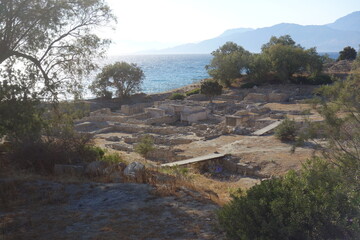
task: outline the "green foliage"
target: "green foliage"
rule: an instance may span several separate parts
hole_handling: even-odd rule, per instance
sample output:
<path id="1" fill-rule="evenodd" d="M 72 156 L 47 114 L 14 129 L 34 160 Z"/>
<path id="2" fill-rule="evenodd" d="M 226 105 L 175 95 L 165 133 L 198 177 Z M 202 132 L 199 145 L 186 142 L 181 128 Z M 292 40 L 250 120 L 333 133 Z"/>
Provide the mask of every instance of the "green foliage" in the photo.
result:
<path id="1" fill-rule="evenodd" d="M 107 150 L 97 146 L 91 145 L 86 145 L 84 149 L 86 153 L 89 157 L 90 161 L 94 161 L 96 160 L 103 161 L 107 162 L 111 164 L 115 164 L 121 162 L 123 162 L 123 159 L 116 153 L 109 153 Z M 84 153 L 83 156 L 85 155 Z"/>
<path id="2" fill-rule="evenodd" d="M 175 167 L 162 168 L 159 170 L 163 173 L 176 176 L 178 178 L 188 178 L 190 172 L 188 168 L 177 166 L 173 166 Z"/>
<path id="3" fill-rule="evenodd" d="M 340 54 L 337 60 L 339 61 L 340 60 L 355 60 L 357 56 L 357 53 L 355 49 L 349 46 L 346 47 L 341 51 L 338 53 Z"/>
<path id="4" fill-rule="evenodd" d="M 222 208 L 218 213 L 220 225 L 225 231 L 227 235 L 230 239 L 357 239 L 360 233 L 359 216 L 359 206 L 354 202 L 356 196 L 348 194 L 347 186 L 342 181 L 342 175 L 341 171 L 325 161 L 318 159 L 313 159 L 305 164 L 303 169 L 298 176 L 295 172 L 290 172 L 282 178 L 263 181 L 249 190 L 244 194 L 233 196 L 233 200 Z"/>
<path id="5" fill-rule="evenodd" d="M 195 94 L 199 94 L 200 92 L 200 88 L 195 88 L 195 89 L 188 91 L 184 94 L 187 96 L 190 96 Z"/>
<path id="6" fill-rule="evenodd" d="M 147 153 L 154 150 L 155 149 L 154 145 L 154 141 L 152 136 L 150 135 L 146 135 L 141 138 L 139 143 L 135 145 L 135 152 L 138 153 L 144 157 L 145 157 Z"/>
<path id="7" fill-rule="evenodd" d="M 332 84 L 334 81 L 329 75 L 323 74 L 318 74 L 320 75 L 310 76 L 298 76 L 291 78 L 291 82 L 296 84 L 300 84 L 317 85 Z"/>
<path id="8" fill-rule="evenodd" d="M 248 82 L 243 84 L 240 86 L 240 88 L 245 89 L 254 88 L 252 87 L 258 86 L 260 85 L 254 82 Z"/>
<path id="9" fill-rule="evenodd" d="M 21 140 L 38 139 L 40 138 L 42 129 L 45 125 L 44 119 L 42 119 L 43 111 L 39 106 L 39 101 L 35 99 L 32 99 L 32 96 L 28 96 L 29 93 L 24 89 L 17 85 L 11 85 L 6 81 L 0 82 L 0 111 L 1 115 L 0 120 L 0 137 L 6 135 L 10 141 L 20 142 Z"/>
<path id="10" fill-rule="evenodd" d="M 104 98 L 108 98 L 112 96 L 112 90 L 116 90 L 116 95 L 120 98 L 125 98 L 139 91 L 142 83 L 144 79 L 144 74 L 140 67 L 135 64 L 129 64 L 125 62 L 117 62 L 103 67 L 102 72 L 98 74 L 96 78 L 90 86 L 90 89 L 96 96 Z"/>
<path id="11" fill-rule="evenodd" d="M 102 0 L 67 0 L 61 1 L 49 0 L 45 2 L 40 0 L 24 1 L 16 1 L 0 0 L 1 11 L 0 18 L 0 64 L 4 64 L 4 73 L 11 84 L 17 84 L 21 82 L 31 90 L 55 98 L 61 92 L 73 92 L 81 90 L 81 79 L 97 67 L 93 59 L 104 55 L 105 49 L 111 41 L 99 38 L 95 33 L 98 27 L 106 25 L 115 19 L 107 5 Z"/>
<path id="12" fill-rule="evenodd" d="M 168 98 L 171 100 L 181 100 L 185 99 L 185 95 L 181 93 L 174 93 Z"/>
<path id="13" fill-rule="evenodd" d="M 285 35 L 278 38 L 274 37 L 270 39 L 269 43 L 263 45 L 262 49 L 262 53 L 263 57 L 269 61 L 271 67 L 270 68 L 271 71 L 275 72 L 280 81 L 284 83 L 288 81 L 294 73 L 309 73 L 312 75 L 316 75 L 320 73 L 322 69 L 322 59 L 317 53 L 315 48 L 311 48 L 307 50 L 300 46 L 301 45 L 296 45 L 289 35 Z"/>
<path id="14" fill-rule="evenodd" d="M 263 54 L 253 54 L 250 61 L 249 68 L 249 77 L 257 83 L 260 83 L 267 82 L 267 77 L 269 73 L 271 70 L 271 63 L 267 57 Z"/>
<path id="15" fill-rule="evenodd" d="M 241 77 L 242 73 L 247 70 L 249 64 L 250 58 L 250 53 L 240 46 L 232 42 L 227 42 L 222 46 L 218 49 L 212 52 L 213 58 L 210 65 L 205 66 L 210 76 L 211 76 L 216 80 L 220 81 L 224 86 L 229 87 L 234 79 Z"/>
<path id="16" fill-rule="evenodd" d="M 218 95 L 221 95 L 222 91 L 222 87 L 218 82 L 209 80 L 207 81 L 202 82 L 200 90 L 201 94 L 203 94 L 209 97 L 210 98 L 210 102 L 212 102 L 213 98 Z"/>
<path id="17" fill-rule="evenodd" d="M 284 141 L 295 141 L 297 134 L 297 130 L 296 126 L 295 121 L 288 119 L 286 119 L 276 128 L 275 133 L 276 136 L 279 140 Z"/>
<path id="18" fill-rule="evenodd" d="M 101 159 L 103 161 L 107 162 L 111 164 L 116 164 L 121 162 L 125 162 L 124 161 L 119 155 L 120 154 L 114 153 L 108 153 L 104 155 Z"/>
<path id="19" fill-rule="evenodd" d="M 235 43 L 229 42 L 224 45 L 212 53 L 213 57 L 211 64 L 206 67 L 210 76 L 219 81 L 225 86 L 230 86 L 233 80 L 242 76 L 242 73 L 247 73 L 249 79 L 257 83 L 272 83 L 277 81 L 284 83 L 288 82 L 294 74 L 305 74 L 313 76 L 317 76 L 321 73 L 323 64 L 324 58 L 318 55 L 315 48 L 305 49 L 296 43 L 289 35 L 277 37 L 271 37 L 270 41 L 262 46 L 262 52 L 259 54 L 251 54 L 240 46 L 236 45 Z"/>

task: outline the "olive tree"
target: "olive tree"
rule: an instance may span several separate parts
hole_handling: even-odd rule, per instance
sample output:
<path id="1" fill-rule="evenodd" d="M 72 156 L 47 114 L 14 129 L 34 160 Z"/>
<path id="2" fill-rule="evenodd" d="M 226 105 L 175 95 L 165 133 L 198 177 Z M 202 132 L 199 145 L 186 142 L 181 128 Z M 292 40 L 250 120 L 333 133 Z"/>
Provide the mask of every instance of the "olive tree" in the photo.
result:
<path id="1" fill-rule="evenodd" d="M 144 74 L 140 67 L 135 64 L 131 63 L 131 64 L 124 62 L 117 62 L 113 64 L 106 65 L 98 75 L 89 88 L 96 96 L 101 97 L 110 97 L 113 95 L 113 91 L 116 91 L 116 95 L 120 98 L 125 98 L 139 91 L 142 83 L 144 79 Z"/>
<path id="2" fill-rule="evenodd" d="M 217 95 L 221 95 L 222 91 L 222 87 L 218 82 L 214 81 L 206 81 L 201 84 L 200 92 L 210 98 L 210 103 L 212 103 L 213 98 Z"/>
<path id="3" fill-rule="evenodd" d="M 24 85 L 28 88 L 46 95 L 56 96 L 59 92 L 68 91 L 79 87 L 80 78 L 96 68 L 93 58 L 102 56 L 109 41 L 101 38 L 93 32 L 98 27 L 104 26 L 115 19 L 109 7 L 101 0 L 0 0 L 0 62 L 2 78 L 8 80 L 10 84 Z"/>
<path id="4" fill-rule="evenodd" d="M 337 60 L 355 60 L 357 55 L 357 53 L 355 49 L 349 46 L 346 47 L 341 51 L 338 53 L 340 54 Z"/>
<path id="5" fill-rule="evenodd" d="M 213 58 L 210 64 L 206 66 L 206 67 L 210 76 L 219 81 L 228 88 L 231 84 L 231 81 L 242 76 L 242 73 L 247 70 L 249 62 L 250 53 L 240 46 L 235 43 L 231 42 L 227 42 L 222 46 L 218 49 L 212 52 Z"/>
<path id="6" fill-rule="evenodd" d="M 281 82 L 285 82 L 289 80 L 295 73 L 302 73 L 307 72 L 313 75 L 320 73 L 322 69 L 322 62 L 321 58 L 317 53 L 315 48 L 311 48 L 307 50 L 300 46 L 295 43 L 289 35 L 285 35 L 278 38 L 273 36 L 268 43 L 262 46 L 262 54 L 269 60 L 271 67 L 270 69 L 275 73 Z"/>

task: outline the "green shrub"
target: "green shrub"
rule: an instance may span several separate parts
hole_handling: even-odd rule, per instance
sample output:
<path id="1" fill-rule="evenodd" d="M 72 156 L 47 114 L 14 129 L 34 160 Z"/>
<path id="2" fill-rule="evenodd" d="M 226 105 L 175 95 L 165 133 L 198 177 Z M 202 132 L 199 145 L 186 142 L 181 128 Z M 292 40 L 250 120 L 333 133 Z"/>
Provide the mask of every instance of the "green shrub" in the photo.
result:
<path id="1" fill-rule="evenodd" d="M 248 82 L 243 84 L 240 86 L 240 88 L 245 89 L 254 88 L 252 87 L 258 86 L 260 85 L 254 82 Z"/>
<path id="2" fill-rule="evenodd" d="M 199 94 L 200 92 L 200 88 L 195 88 L 195 89 L 188 91 L 184 94 L 187 96 L 190 96 L 195 94 Z"/>
<path id="3" fill-rule="evenodd" d="M 29 169 L 39 173 L 52 174 L 55 164 L 74 164 L 99 160 L 99 152 L 91 147 L 90 148 L 92 135 L 75 133 L 72 135 L 61 135 L 56 138 L 46 138 L 35 141 L 24 141 L 20 144 L 13 144 L 9 157 L 18 168 L 25 169 Z"/>
<path id="4" fill-rule="evenodd" d="M 145 157 L 147 153 L 155 149 L 154 147 L 154 143 L 153 138 L 151 135 L 146 135 L 141 138 L 139 143 L 135 145 L 135 151 L 144 157 Z"/>
<path id="5" fill-rule="evenodd" d="M 206 95 L 210 100 L 211 103 L 213 99 L 213 98 L 218 95 L 221 95 L 223 87 L 216 81 L 210 80 L 208 80 L 201 83 L 200 93 Z"/>
<path id="6" fill-rule="evenodd" d="M 294 141 L 297 135 L 297 131 L 295 121 L 287 119 L 286 119 L 276 128 L 275 133 L 276 136 L 279 140 L 284 141 Z"/>
<path id="7" fill-rule="evenodd" d="M 183 100 L 185 97 L 185 95 L 181 93 L 174 93 L 168 98 L 171 100 Z"/>
<path id="8" fill-rule="evenodd" d="M 104 155 L 101 159 L 103 161 L 107 162 L 111 164 L 115 164 L 117 163 L 125 161 L 118 155 L 120 154 L 114 153 L 108 153 Z"/>
<path id="9" fill-rule="evenodd" d="M 234 196 L 231 202 L 218 211 L 218 217 L 220 225 L 230 239 L 351 239 L 358 239 L 360 233 L 359 216 L 359 205 L 357 204 L 358 194 L 349 194 L 347 186 L 343 181 L 343 177 L 341 171 L 321 159 L 313 159 L 312 161 L 308 161 L 299 175 L 294 172 L 290 172 L 282 178 L 268 180 L 264 181 L 248 190 L 245 194 Z"/>
<path id="10" fill-rule="evenodd" d="M 333 79 L 328 75 L 324 74 L 319 74 L 321 75 L 311 76 L 297 76 L 292 78 L 291 81 L 292 83 L 299 84 L 318 85 L 330 84 L 333 83 Z"/>
<path id="11" fill-rule="evenodd" d="M 105 156 L 105 150 L 100 147 L 91 145 L 86 145 L 84 148 L 83 156 L 87 156 L 87 158 L 93 160 L 91 159 L 100 160 Z"/>

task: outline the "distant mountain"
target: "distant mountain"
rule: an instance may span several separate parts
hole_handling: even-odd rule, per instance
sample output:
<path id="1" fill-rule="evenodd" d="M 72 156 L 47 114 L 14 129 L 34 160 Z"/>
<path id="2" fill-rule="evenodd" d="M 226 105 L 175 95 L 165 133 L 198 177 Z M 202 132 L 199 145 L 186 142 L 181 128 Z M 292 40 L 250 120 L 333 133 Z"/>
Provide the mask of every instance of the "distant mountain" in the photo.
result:
<path id="1" fill-rule="evenodd" d="M 244 28 L 231 29 L 226 31 L 218 37 L 199 42 L 200 43 L 191 43 L 157 51 L 157 53 L 210 53 L 228 41 L 234 42 L 242 46 L 246 49 L 252 52 L 260 52 L 261 46 L 269 41 L 272 36 L 279 36 L 288 34 L 299 44 L 306 48 L 317 47 L 317 52 L 338 52 L 348 45 L 357 49 L 358 49 L 360 42 L 360 11 L 350 14 L 337 20 L 333 23 L 325 25 L 312 25 L 304 26 L 296 24 L 283 23 L 268 27 L 256 29 Z"/>
<path id="2" fill-rule="evenodd" d="M 355 31 L 360 32 L 360 11 L 356 11 L 358 12 L 354 12 L 344 17 L 340 18 L 333 23 L 326 25 L 334 29 L 346 31 Z"/>

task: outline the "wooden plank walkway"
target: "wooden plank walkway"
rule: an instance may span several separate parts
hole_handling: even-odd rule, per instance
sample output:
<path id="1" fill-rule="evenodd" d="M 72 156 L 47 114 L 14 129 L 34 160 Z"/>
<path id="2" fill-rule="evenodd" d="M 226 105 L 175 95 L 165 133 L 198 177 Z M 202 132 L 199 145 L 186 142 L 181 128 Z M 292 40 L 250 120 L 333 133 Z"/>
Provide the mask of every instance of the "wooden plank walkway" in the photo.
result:
<path id="1" fill-rule="evenodd" d="M 194 163 L 211 160 L 213 159 L 220 158 L 224 157 L 226 154 L 214 153 L 212 154 L 211 154 L 203 156 L 193 158 L 179 161 L 170 163 L 163 164 L 160 166 L 164 167 L 167 167 L 180 166 Z"/>
<path id="2" fill-rule="evenodd" d="M 255 136 L 260 136 L 272 130 L 278 126 L 284 121 L 282 119 L 281 121 L 277 121 L 261 129 L 256 131 L 253 133 L 251 134 Z"/>

